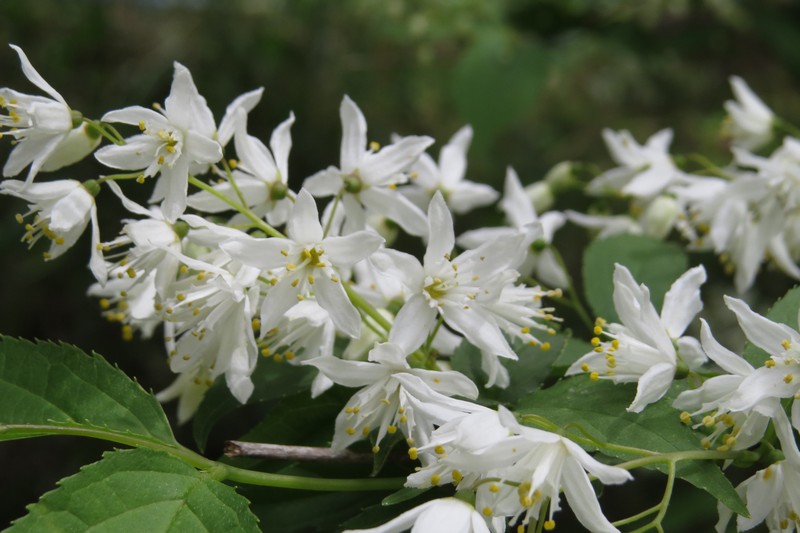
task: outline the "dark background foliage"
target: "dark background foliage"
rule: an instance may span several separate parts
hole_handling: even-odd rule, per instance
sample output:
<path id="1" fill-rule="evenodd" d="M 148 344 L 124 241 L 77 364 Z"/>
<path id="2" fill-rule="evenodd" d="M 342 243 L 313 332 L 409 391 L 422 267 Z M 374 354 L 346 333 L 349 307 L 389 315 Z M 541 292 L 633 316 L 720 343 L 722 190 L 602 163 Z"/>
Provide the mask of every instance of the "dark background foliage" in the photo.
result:
<path id="1" fill-rule="evenodd" d="M 173 59 L 189 67 L 200 90 L 219 119 L 227 103 L 240 93 L 259 86 L 267 88 L 262 102 L 251 115 L 250 132 L 266 140 L 274 126 L 293 110 L 297 116 L 290 167 L 291 185 L 296 188 L 311 173 L 337 162 L 340 133 L 338 106 L 343 94 L 348 94 L 360 105 L 368 120 L 370 138 L 384 143 L 392 132 L 430 135 L 438 140 L 434 152 L 462 125 L 470 122 L 476 130 L 467 178 L 501 187 L 505 165 L 513 165 L 526 183 L 540 179 L 552 165 L 568 159 L 610 164 L 600 136 L 601 128 L 630 129 L 640 142 L 663 127 L 675 128 L 674 153 L 702 152 L 726 164 L 726 144 L 720 133 L 723 100 L 729 98 L 728 75 L 739 74 L 783 117 L 800 118 L 800 33 L 793 22 L 800 20 L 800 6 L 791 1 L 663 0 L 385 0 L 293 0 L 163 0 L 116 1 L 2 0 L 0 4 L 0 42 L 20 45 L 43 76 L 63 94 L 72 107 L 95 119 L 113 108 L 162 101 L 169 90 Z M 12 216 L 26 208 L 14 198 L 0 197 L 0 333 L 14 336 L 60 340 L 102 353 L 147 387 L 159 390 L 171 381 L 158 341 L 122 343 L 117 326 L 105 323 L 85 292 L 92 279 L 86 267 L 89 242 L 84 238 L 69 254 L 51 263 L 43 263 L 39 246 L 28 253 L 18 241 L 22 233 Z M 7 523 L 63 476 L 98 458 L 104 444 L 73 439 L 4 443 L 0 450 L 4 482 L 0 524 Z M 0 47 L 0 85 L 35 93 L 20 71 L 15 53 Z M 671 531 L 713 520 L 712 504 L 695 523 L 694 496 L 676 506 Z M 108 193 L 102 193 L 99 209 L 104 240 L 111 238 L 118 229 L 121 213 Z M 91 180 L 104 170 L 91 160 L 53 176 Z M 470 226 L 500 219 L 492 208 L 470 218 Z M 8 138 L 0 142 L 0 156 L 8 152 Z M 556 242 L 569 257 L 570 242 Z M 782 280 L 775 294 L 789 286 Z"/>

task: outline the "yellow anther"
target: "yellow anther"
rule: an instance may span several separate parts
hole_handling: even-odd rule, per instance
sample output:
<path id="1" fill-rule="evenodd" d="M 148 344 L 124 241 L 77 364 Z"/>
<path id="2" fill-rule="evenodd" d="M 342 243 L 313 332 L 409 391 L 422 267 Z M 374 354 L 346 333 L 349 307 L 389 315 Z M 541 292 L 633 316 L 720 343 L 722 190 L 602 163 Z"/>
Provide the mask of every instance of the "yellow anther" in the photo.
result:
<path id="1" fill-rule="evenodd" d="M 681 422 L 687 425 L 691 424 L 691 417 L 690 413 L 684 411 L 680 413 L 680 418 Z"/>
<path id="2" fill-rule="evenodd" d="M 260 352 L 262 356 L 268 357 L 271 353 L 271 350 L 267 347 L 263 347 L 265 348 L 262 348 L 261 352 Z"/>
<path id="3" fill-rule="evenodd" d="M 369 435 L 370 431 L 370 430 L 369 426 L 365 426 L 362 430 L 362 435 L 365 436 Z"/>
<path id="4" fill-rule="evenodd" d="M 291 283 L 292 288 L 293 287 L 297 287 L 300 281 L 300 279 L 299 278 L 295 278 Z"/>
<path id="5" fill-rule="evenodd" d="M 179 269 L 179 270 L 181 274 L 185 274 L 188 273 L 189 269 L 187 265 L 181 265 Z"/>
<path id="6" fill-rule="evenodd" d="M 191 359 L 191 356 L 189 354 L 185 354 L 181 356 L 182 360 L 187 361 Z"/>
<path id="7" fill-rule="evenodd" d="M 281 250 L 280 253 L 285 257 L 289 256 L 288 255 L 288 251 L 286 250 Z"/>
<path id="8" fill-rule="evenodd" d="M 431 476 L 430 481 L 432 486 L 438 486 L 441 480 L 441 476 L 435 474 Z"/>
<path id="9" fill-rule="evenodd" d="M 790 348 L 791 344 L 792 343 L 788 340 L 783 340 L 781 343 L 782 347 L 786 350 L 787 350 Z"/>
<path id="10" fill-rule="evenodd" d="M 228 162 L 229 167 L 232 169 L 236 169 L 238 166 L 238 161 L 235 159 L 229 159 Z"/>
<path id="11" fill-rule="evenodd" d="M 186 295 L 182 293 L 178 293 L 176 296 L 176 298 L 179 302 L 183 302 L 186 298 Z"/>
<path id="12" fill-rule="evenodd" d="M 602 327 L 600 326 L 595 326 L 593 329 L 593 333 L 596 335 L 601 335 L 603 331 Z"/>
<path id="13" fill-rule="evenodd" d="M 199 315 L 201 311 L 200 310 L 199 308 L 194 308 L 192 312 L 192 315 L 195 316 Z"/>
<path id="14" fill-rule="evenodd" d="M 277 353 L 273 356 L 273 360 L 277 363 L 279 363 L 283 361 L 283 355 L 279 353 Z"/>
<path id="15" fill-rule="evenodd" d="M 145 131 L 146 129 L 146 124 L 144 120 L 142 120 L 138 122 L 138 126 L 141 131 Z"/>
<path id="16" fill-rule="evenodd" d="M 331 276 L 330 279 L 332 282 L 337 283 L 339 282 L 339 278 L 335 276 Z"/>
<path id="17" fill-rule="evenodd" d="M 594 371 L 596 372 L 591 372 L 589 376 L 590 380 L 594 381 L 598 381 L 599 380 L 599 376 L 598 372 Z"/>
<path id="18" fill-rule="evenodd" d="M 256 318 L 255 318 L 251 320 L 251 325 L 252 329 L 256 330 L 260 329 L 261 323 L 260 319 Z"/>
<path id="19" fill-rule="evenodd" d="M 445 450 L 443 446 L 439 445 L 437 445 L 434 450 L 435 452 L 436 453 L 440 455 L 445 454 Z"/>
<path id="20" fill-rule="evenodd" d="M 407 422 L 407 416 L 403 415 L 398 420 L 399 423 L 404 424 Z"/>
<path id="21" fill-rule="evenodd" d="M 372 452 L 375 454 L 379 453 L 380 449 L 381 448 L 377 445 L 376 445 L 372 447 Z"/>
<path id="22" fill-rule="evenodd" d="M 500 490 L 500 488 L 498 484 L 494 483 L 492 483 L 489 488 L 489 490 L 493 493 L 498 493 Z"/>
<path id="23" fill-rule="evenodd" d="M 314 277 L 312 275 L 308 275 L 307 278 L 308 283 L 312 285 L 315 283 Z"/>
<path id="24" fill-rule="evenodd" d="M 764 362 L 764 366 L 768 368 L 773 368 L 776 364 L 776 363 L 773 359 L 769 359 Z"/>
<path id="25" fill-rule="evenodd" d="M 110 308 L 110 303 L 108 299 L 104 298 L 102 298 L 99 302 L 100 307 L 105 310 Z"/>
<path id="26" fill-rule="evenodd" d="M 555 521 L 551 519 L 550 519 L 544 522 L 544 529 L 548 531 L 551 531 L 555 529 L 556 525 Z"/>
<path id="27" fill-rule="evenodd" d="M 792 383 L 793 379 L 793 374 L 786 374 L 783 379 L 784 382 L 788 384 Z"/>
<path id="28" fill-rule="evenodd" d="M 379 143 L 375 141 L 371 141 L 369 144 L 369 149 L 374 152 L 380 150 L 380 145 Z"/>
<path id="29" fill-rule="evenodd" d="M 395 434 L 397 430 L 397 427 L 393 425 L 389 425 L 388 427 L 387 425 L 387 433 L 391 435 Z"/>
<path id="30" fill-rule="evenodd" d="M 580 367 L 583 372 L 589 372 L 589 365 L 586 363 L 582 363 L 581 367 Z"/>
<path id="31" fill-rule="evenodd" d="M 408 455 L 411 460 L 417 460 L 418 458 L 418 451 L 416 447 L 410 447 L 408 451 Z"/>
<path id="32" fill-rule="evenodd" d="M 158 159 L 157 161 L 159 165 L 163 165 L 165 162 L 165 158 L 162 154 Z"/>
<path id="33" fill-rule="evenodd" d="M 492 516 L 493 512 L 491 508 L 487 506 L 482 509 L 482 514 L 485 516 Z"/>
<path id="34" fill-rule="evenodd" d="M 763 471 L 762 475 L 765 480 L 771 479 L 772 475 L 772 467 L 771 465 L 766 468 Z"/>
<path id="35" fill-rule="evenodd" d="M 461 481 L 463 479 L 463 475 L 461 474 L 459 470 L 453 470 L 452 472 L 452 476 L 453 480 L 457 483 Z"/>
<path id="36" fill-rule="evenodd" d="M 542 351 L 547 351 L 551 349 L 551 344 L 548 342 L 543 342 L 540 347 Z"/>
<path id="37" fill-rule="evenodd" d="M 297 268 L 296 265 L 295 265 L 291 263 L 287 263 L 285 267 L 288 271 L 293 271 Z"/>
<path id="38" fill-rule="evenodd" d="M 601 353 L 605 350 L 604 349 L 602 346 L 598 346 L 594 348 L 593 351 L 597 353 Z"/>
<path id="39" fill-rule="evenodd" d="M 346 429 L 346 433 L 351 436 L 355 434 L 355 430 L 353 427 L 349 427 L 347 428 Z"/>
<path id="40" fill-rule="evenodd" d="M 127 274 L 129 278 L 134 278 L 136 277 L 136 273 L 134 269 L 130 267 L 126 270 L 126 274 Z"/>
<path id="41" fill-rule="evenodd" d="M 405 408 L 402 406 L 400 406 L 397 411 L 400 415 L 401 414 L 405 413 Z"/>
<path id="42" fill-rule="evenodd" d="M 522 496 L 519 501 L 522 506 L 527 508 L 533 505 L 533 499 L 529 496 Z"/>
<path id="43" fill-rule="evenodd" d="M 284 356 L 288 362 L 289 361 L 293 360 L 296 356 L 297 355 L 290 351 L 286 351 L 284 355 Z"/>
<path id="44" fill-rule="evenodd" d="M 133 338 L 133 331 L 131 326 L 129 325 L 124 325 L 122 328 L 122 333 L 121 331 L 122 339 L 125 341 L 131 341 Z"/>
<path id="45" fill-rule="evenodd" d="M 546 330 L 549 336 L 550 334 L 551 336 L 556 334 L 556 330 L 552 328 L 549 328 Z"/>

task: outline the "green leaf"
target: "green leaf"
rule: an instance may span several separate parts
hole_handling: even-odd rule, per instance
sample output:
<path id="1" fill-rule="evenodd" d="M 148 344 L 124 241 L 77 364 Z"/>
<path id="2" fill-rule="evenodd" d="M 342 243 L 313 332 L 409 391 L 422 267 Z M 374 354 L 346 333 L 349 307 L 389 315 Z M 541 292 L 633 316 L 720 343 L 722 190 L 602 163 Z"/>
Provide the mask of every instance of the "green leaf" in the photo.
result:
<path id="1" fill-rule="evenodd" d="M 784 296 L 776 301 L 765 316 L 774 322 L 785 324 L 798 331 L 798 310 L 800 310 L 800 286 L 796 286 L 788 291 Z M 760 367 L 773 354 L 769 354 L 765 351 L 749 342 L 747 342 L 743 351 L 743 356 L 749 363 L 755 367 Z"/>
<path id="2" fill-rule="evenodd" d="M 657 310 L 661 308 L 664 295 L 674 281 L 688 269 L 688 260 L 686 254 L 677 244 L 665 242 L 648 236 L 624 234 L 593 241 L 586 249 L 583 259 L 583 279 L 587 298 L 596 315 L 612 322 L 619 321 L 613 302 L 613 279 L 614 263 L 620 263 L 628 268 L 638 283 L 644 284 L 649 288 L 652 301 Z"/>
<path id="3" fill-rule="evenodd" d="M 74 346 L 44 342 L 32 342 L 0 336 L 0 413 L 0 441 L 58 433 L 85 434 L 94 431 L 102 432 L 101 438 L 123 442 L 129 437 L 143 438 L 169 445 L 177 445 L 166 417 L 158 401 L 117 368 L 110 366 L 100 355 L 89 356 Z"/>
<path id="4" fill-rule="evenodd" d="M 309 391 L 311 384 L 316 373 L 316 369 L 305 366 L 297 366 L 285 363 L 277 363 L 267 358 L 260 358 L 251 378 L 256 388 L 247 403 L 249 405 L 277 400 L 305 391 Z M 201 450 L 205 448 L 209 435 L 216 424 L 228 415 L 243 406 L 231 395 L 222 375 L 207 392 L 193 420 L 193 435 L 196 443 Z"/>
<path id="5" fill-rule="evenodd" d="M 513 347 L 519 358 L 517 361 L 500 358 L 501 364 L 509 370 L 510 382 L 508 387 L 504 389 L 494 386 L 489 388 L 483 387 L 487 380 L 487 376 L 481 369 L 481 355 L 479 349 L 465 342 L 461 344 L 451 358 L 452 367 L 470 378 L 478 385 L 480 392 L 479 401 L 487 401 L 491 403 L 501 403 L 513 406 L 521 399 L 529 395 L 538 388 L 551 373 L 553 361 L 559 357 L 564 347 L 568 337 L 568 333 L 560 333 L 551 336 L 546 334 L 541 337 L 551 344 L 549 350 L 544 350 L 539 347 L 533 347 L 517 342 Z"/>
<path id="6" fill-rule="evenodd" d="M 429 488 L 424 488 L 404 487 L 387 496 L 381 501 L 381 505 L 386 506 L 391 506 L 415 498 L 431 489 Z"/>
<path id="7" fill-rule="evenodd" d="M 556 360 L 552 364 L 553 368 L 559 375 L 563 375 L 569 367 L 582 356 L 592 351 L 593 347 L 592 345 L 580 339 L 573 337 L 570 335 L 564 347 Z"/>
<path id="8" fill-rule="evenodd" d="M 60 487 L 44 495 L 38 503 L 28 506 L 29 514 L 16 521 L 8 531 L 12 533 L 51 531 L 78 531 L 142 533 L 216 531 L 258 532 L 257 518 L 249 511 L 247 500 L 231 488 L 168 454 L 144 449 L 107 452 L 99 462 L 86 466 L 78 473 L 59 482 Z"/>
<path id="9" fill-rule="evenodd" d="M 684 384 L 676 383 L 668 394 L 662 400 L 650 405 L 640 414 L 625 411 L 635 396 L 635 384 L 616 385 L 607 381 L 591 381 L 585 376 L 564 379 L 548 389 L 537 392 L 522 402 L 517 413 L 539 415 L 580 436 L 589 436 L 596 441 L 665 453 L 701 450 L 699 435 L 689 427 L 680 422 L 678 412 L 670 405 Z M 717 465 L 710 461 L 680 461 L 677 468 L 677 476 L 709 493 L 739 514 L 747 514 L 747 509 L 729 481 Z M 603 448 L 602 453 L 621 459 L 633 459 L 641 456 Z M 652 467 L 664 471 L 664 464 L 657 464 Z"/>

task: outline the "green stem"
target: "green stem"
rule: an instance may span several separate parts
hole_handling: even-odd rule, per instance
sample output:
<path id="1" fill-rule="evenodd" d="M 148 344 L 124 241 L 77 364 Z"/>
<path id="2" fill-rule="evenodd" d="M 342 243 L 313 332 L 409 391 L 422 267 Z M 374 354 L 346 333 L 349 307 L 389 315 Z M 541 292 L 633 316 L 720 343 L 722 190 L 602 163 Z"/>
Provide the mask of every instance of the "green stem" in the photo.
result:
<path id="1" fill-rule="evenodd" d="M 247 484 L 299 490 L 328 491 L 357 491 L 392 490 L 402 488 L 405 478 L 334 479 L 297 476 L 270 473 L 243 469 L 214 461 L 178 444 L 165 443 L 143 437 L 106 430 L 83 427 L 67 427 L 44 425 L 2 425 L 0 429 L 0 434 L 10 432 L 16 436 L 70 435 L 87 437 L 104 440 L 136 448 L 144 448 L 167 453 L 198 469 L 205 470 L 213 470 L 217 479 L 224 479 Z"/>
<path id="2" fill-rule="evenodd" d="M 662 522 L 665 516 L 669 506 L 676 476 L 676 461 L 669 461 L 668 466 L 668 475 L 666 487 L 661 501 L 657 507 L 660 507 L 659 511 L 655 518 L 650 523 L 635 530 L 631 533 L 641 533 L 653 528 L 662 533 L 663 532 Z"/>
<path id="3" fill-rule="evenodd" d="M 727 180 L 733 180 L 734 176 L 727 172 L 705 156 L 701 154 L 694 153 L 686 156 L 686 158 L 701 165 L 700 171 L 707 172 L 709 173 Z"/>
<path id="4" fill-rule="evenodd" d="M 779 130 L 781 130 L 795 137 L 800 137 L 800 129 L 792 124 L 782 119 L 776 117 L 773 120 L 774 127 Z"/>
<path id="5" fill-rule="evenodd" d="M 342 283 L 348 297 L 353 305 L 361 310 L 365 314 L 371 318 L 388 332 L 390 331 L 392 324 L 382 315 L 367 301 L 346 283 Z"/>
<path id="6" fill-rule="evenodd" d="M 126 144 L 124 140 L 114 128 L 109 125 L 105 125 L 101 122 L 84 118 L 84 123 L 86 124 L 97 133 L 116 145 L 122 145 Z M 116 136 L 109 132 L 112 131 L 116 134 Z"/>
<path id="7" fill-rule="evenodd" d="M 323 238 L 327 237 L 331 228 L 334 217 L 338 206 L 344 193 L 344 188 L 342 188 L 336 195 L 334 199 L 334 203 L 324 229 Z"/>
<path id="8" fill-rule="evenodd" d="M 584 324 L 591 330 L 594 328 L 594 323 L 586 309 L 578 297 L 577 291 L 572 277 L 567 268 L 562 256 L 556 247 L 550 244 L 548 249 L 552 250 L 554 256 L 565 275 L 568 283 L 567 291 L 569 299 L 571 302 L 574 309 Z"/>
<path id="9" fill-rule="evenodd" d="M 189 176 L 189 183 L 202 190 L 206 191 L 230 206 L 253 222 L 254 225 L 268 235 L 279 238 L 286 238 L 283 234 L 269 225 L 244 205 L 240 204 L 221 193 L 209 185 L 199 180 L 193 176 Z"/>
<path id="10" fill-rule="evenodd" d="M 226 160 L 223 157 L 222 163 L 228 179 L 231 185 L 240 201 L 242 206 L 246 206 L 246 201 L 232 174 L 232 171 Z"/>
<path id="11" fill-rule="evenodd" d="M 662 504 L 660 503 L 656 505 L 638 513 L 629 517 L 613 522 L 612 524 L 617 527 L 635 522 L 644 518 L 660 510 Z"/>

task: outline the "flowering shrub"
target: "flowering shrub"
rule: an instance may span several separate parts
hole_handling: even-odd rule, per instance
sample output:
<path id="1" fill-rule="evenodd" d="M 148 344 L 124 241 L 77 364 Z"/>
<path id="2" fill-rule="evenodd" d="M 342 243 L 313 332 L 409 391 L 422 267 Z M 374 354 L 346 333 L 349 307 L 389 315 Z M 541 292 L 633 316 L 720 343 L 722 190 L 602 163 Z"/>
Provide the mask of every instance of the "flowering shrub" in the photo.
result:
<path id="1" fill-rule="evenodd" d="M 0 339 L 0 440 L 63 434 L 104 439 L 133 448 L 109 453 L 47 494 L 11 530 L 124 528 L 135 520 L 147 531 L 259 530 L 243 486 L 378 494 L 384 506 L 357 517 L 362 504 L 352 502 L 341 523 L 325 522 L 323 527 L 356 531 L 539 531 L 557 528 L 563 498 L 587 531 L 660 531 L 678 477 L 705 491 L 719 502 L 718 532 L 765 523 L 773 531 L 794 531 L 798 524 L 797 493 L 800 378 L 799 291 L 793 289 L 764 317 L 733 296 L 723 298 L 750 343 L 740 355 L 719 344 L 704 318 L 697 336 L 691 327 L 703 309 L 701 288 L 709 276 L 702 263 L 689 268 L 689 252 L 706 251 L 718 255 L 740 294 L 752 287 L 757 273 L 766 266 L 799 280 L 800 139 L 791 125 L 780 119 L 738 77 L 731 80 L 736 100 L 725 103 L 733 160 L 724 167 L 670 155 L 671 130 L 661 130 L 641 146 L 627 131 L 602 133 L 617 167 L 591 175 L 569 162 L 559 165 L 543 180 L 526 187 L 509 167 L 503 193 L 465 179 L 472 128 L 464 126 L 440 149 L 438 162 L 426 152 L 435 141 L 427 136 L 393 137 L 385 147 L 368 140 L 366 118 L 347 95 L 341 102 L 342 139 L 339 165 L 318 171 L 294 191 L 287 181 L 293 114 L 275 128 L 268 145 L 248 133 L 248 114 L 262 99 L 261 88 L 235 98 L 218 124 L 186 68 L 176 62 L 171 90 L 164 103 L 111 110 L 97 121 L 81 115 L 36 71 L 22 50 L 14 46 L 26 76 L 46 97 L 0 88 L 0 128 L 15 146 L 4 166 L 0 192 L 26 201 L 29 212 L 17 216 L 30 248 L 43 238 L 49 243 L 44 260 L 59 258 L 91 224 L 90 269 L 97 282 L 87 290 L 127 340 L 162 332 L 173 383 L 153 397 L 117 369 L 70 346 L 5 338 Z M 177 400 L 178 423 L 192 422 L 200 449 L 214 425 L 242 404 L 270 403 L 273 408 L 245 440 L 229 442 L 228 454 L 267 457 L 287 464 L 208 459 L 177 442 L 158 402 Z M 667 475 L 661 502 L 621 517 L 607 518 L 597 498 L 602 485 L 633 483 L 645 467 Z M 585 251 L 581 292 L 556 248 L 558 230 L 568 222 L 587 228 L 596 238 Z M 455 234 L 453 217 L 499 200 L 508 224 Z M 98 225 L 96 197 L 106 187 L 130 213 L 118 235 L 109 239 Z M 44 176 L 92 155 L 109 171 L 87 180 L 44 180 Z M 578 187 L 593 201 L 589 211 L 551 211 L 555 196 Z M 374 468 L 362 476 L 320 475 L 316 463 L 366 461 Z M 421 259 L 394 247 L 399 231 L 420 239 L 425 248 Z M 148 207 L 133 202 L 122 189 L 132 181 L 153 186 Z M 742 468 L 756 472 L 735 489 L 725 475 Z M 789 133 L 778 146 L 772 139 L 776 132 Z M 317 439 L 330 447 L 301 446 Z"/>

